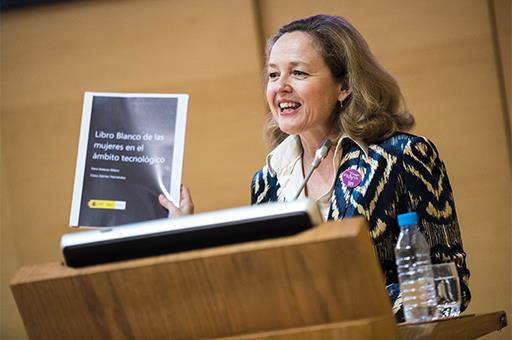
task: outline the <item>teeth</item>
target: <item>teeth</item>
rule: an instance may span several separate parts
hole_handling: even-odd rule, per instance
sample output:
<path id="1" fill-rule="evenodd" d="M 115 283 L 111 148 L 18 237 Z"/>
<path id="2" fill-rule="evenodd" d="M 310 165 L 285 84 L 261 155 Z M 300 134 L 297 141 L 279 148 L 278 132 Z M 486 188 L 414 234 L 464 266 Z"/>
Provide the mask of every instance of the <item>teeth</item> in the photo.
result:
<path id="1" fill-rule="evenodd" d="M 282 102 L 284 103 L 280 103 L 279 106 L 281 109 L 292 108 L 296 108 L 300 106 L 300 104 L 299 103 L 289 102 Z"/>

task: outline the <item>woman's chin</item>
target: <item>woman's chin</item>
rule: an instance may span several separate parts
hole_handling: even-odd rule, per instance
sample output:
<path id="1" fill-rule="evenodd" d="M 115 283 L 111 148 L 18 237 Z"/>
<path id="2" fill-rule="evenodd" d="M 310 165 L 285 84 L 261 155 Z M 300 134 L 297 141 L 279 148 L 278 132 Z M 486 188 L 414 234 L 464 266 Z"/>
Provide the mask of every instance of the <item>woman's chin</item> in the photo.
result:
<path id="1" fill-rule="evenodd" d="M 279 125 L 280 130 L 285 133 L 289 135 L 298 135 L 301 131 L 301 129 L 300 129 L 295 126 L 283 125 Z"/>

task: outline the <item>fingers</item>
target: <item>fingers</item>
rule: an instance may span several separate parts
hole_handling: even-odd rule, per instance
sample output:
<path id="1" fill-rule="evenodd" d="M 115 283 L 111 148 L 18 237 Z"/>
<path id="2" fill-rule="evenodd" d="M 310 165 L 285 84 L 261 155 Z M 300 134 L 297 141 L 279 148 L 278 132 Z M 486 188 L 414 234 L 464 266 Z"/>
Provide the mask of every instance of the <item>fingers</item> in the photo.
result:
<path id="1" fill-rule="evenodd" d="M 186 186 L 182 185 L 181 187 L 180 198 L 181 202 L 180 203 L 182 212 L 186 214 L 193 214 L 194 212 L 194 204 L 191 195 L 190 191 Z"/>
<path id="2" fill-rule="evenodd" d="M 162 206 L 168 210 L 171 216 L 180 216 L 182 215 L 179 208 L 178 208 L 169 200 L 162 194 L 160 194 L 158 198 L 159 198 L 159 202 Z"/>
<path id="3" fill-rule="evenodd" d="M 160 204 L 169 211 L 171 217 L 175 217 L 180 216 L 192 214 L 194 213 L 194 204 L 192 200 L 190 192 L 188 188 L 182 185 L 180 192 L 180 207 L 178 208 L 173 202 L 169 200 L 161 193 L 158 198 Z"/>

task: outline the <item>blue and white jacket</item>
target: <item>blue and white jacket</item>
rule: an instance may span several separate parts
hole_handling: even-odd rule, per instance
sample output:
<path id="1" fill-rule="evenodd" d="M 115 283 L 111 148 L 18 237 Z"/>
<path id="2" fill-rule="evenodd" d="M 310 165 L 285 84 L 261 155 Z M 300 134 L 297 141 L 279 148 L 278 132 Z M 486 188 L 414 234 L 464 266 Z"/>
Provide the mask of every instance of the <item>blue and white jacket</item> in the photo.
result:
<path id="1" fill-rule="evenodd" d="M 331 193 L 325 211 L 329 220 L 337 220 L 358 215 L 364 216 L 369 223 L 369 232 L 384 275 L 387 287 L 397 319 L 403 320 L 394 251 L 399 233 L 396 215 L 416 210 L 419 218 L 420 229 L 424 234 L 431 248 L 431 263 L 456 262 L 461 285 L 462 301 L 461 310 L 465 310 L 472 296 L 467 284 L 470 274 L 466 264 L 466 256 L 463 247 L 451 188 L 444 164 L 439 157 L 437 150 L 433 143 L 426 138 L 404 133 L 397 133 L 387 139 L 377 144 L 366 145 L 345 135 L 340 138 L 336 147 L 334 159 L 336 174 Z M 301 179 L 293 169 L 301 160 L 302 151 L 299 136 L 289 136 L 267 156 L 267 164 L 254 175 L 251 188 L 251 203 L 256 204 L 273 201 L 290 201 L 300 185 Z M 356 170 L 359 184 L 349 183 L 342 178 L 352 171 Z"/>

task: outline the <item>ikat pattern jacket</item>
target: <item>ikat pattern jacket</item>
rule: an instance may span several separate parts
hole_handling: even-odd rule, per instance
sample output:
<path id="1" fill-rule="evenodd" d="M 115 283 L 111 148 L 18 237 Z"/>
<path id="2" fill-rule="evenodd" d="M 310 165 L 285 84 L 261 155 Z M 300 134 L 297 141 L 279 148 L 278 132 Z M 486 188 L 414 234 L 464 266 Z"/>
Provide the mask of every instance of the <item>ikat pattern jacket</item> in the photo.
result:
<path id="1" fill-rule="evenodd" d="M 369 223 L 369 232 L 383 272 L 395 315 L 399 321 L 403 319 L 394 250 L 399 234 L 397 215 L 415 210 L 419 218 L 419 226 L 431 248 L 431 263 L 456 262 L 461 286 L 462 302 L 461 311 L 467 308 L 472 295 L 467 285 L 470 273 L 466 265 L 466 253 L 464 252 L 451 188 L 444 164 L 439 157 L 438 152 L 433 143 L 426 138 L 404 133 L 397 133 L 380 143 L 368 145 L 368 152 L 363 152 L 360 145 L 349 139 L 344 139 L 340 145 L 342 157 L 332 193 L 328 216 L 328 220 L 337 220 L 358 215 L 364 216 Z M 274 201 L 284 201 L 280 194 L 280 182 L 267 164 L 253 176 L 251 191 L 251 203 L 258 204 Z M 349 169 L 355 169 L 361 176 L 361 182 L 352 189 L 343 183 L 342 175 Z"/>

